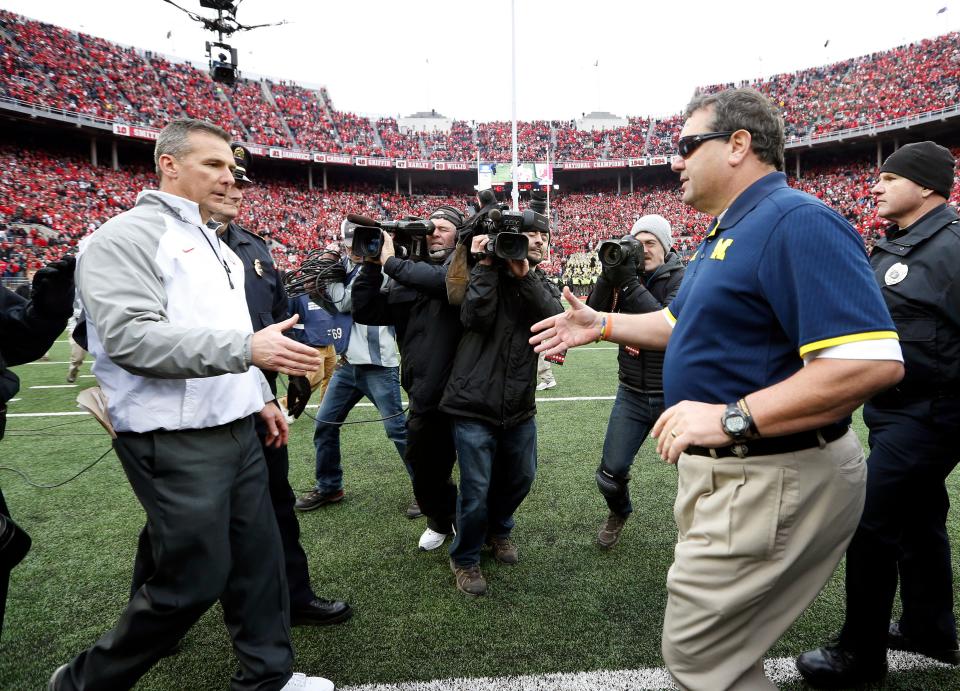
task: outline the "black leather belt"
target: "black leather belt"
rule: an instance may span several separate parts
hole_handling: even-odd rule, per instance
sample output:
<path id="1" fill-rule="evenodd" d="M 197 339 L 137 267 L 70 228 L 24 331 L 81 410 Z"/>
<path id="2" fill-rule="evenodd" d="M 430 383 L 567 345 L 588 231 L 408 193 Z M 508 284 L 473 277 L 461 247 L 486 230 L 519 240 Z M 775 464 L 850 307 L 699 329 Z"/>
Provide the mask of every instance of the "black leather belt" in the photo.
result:
<path id="1" fill-rule="evenodd" d="M 713 449 L 697 446 L 689 446 L 684 452 L 693 455 L 710 456 L 714 458 L 759 456 L 772 455 L 795 452 L 820 446 L 822 438 L 824 443 L 830 443 L 842 437 L 849 429 L 848 425 L 838 423 L 817 429 L 778 437 L 749 439 L 729 446 Z"/>

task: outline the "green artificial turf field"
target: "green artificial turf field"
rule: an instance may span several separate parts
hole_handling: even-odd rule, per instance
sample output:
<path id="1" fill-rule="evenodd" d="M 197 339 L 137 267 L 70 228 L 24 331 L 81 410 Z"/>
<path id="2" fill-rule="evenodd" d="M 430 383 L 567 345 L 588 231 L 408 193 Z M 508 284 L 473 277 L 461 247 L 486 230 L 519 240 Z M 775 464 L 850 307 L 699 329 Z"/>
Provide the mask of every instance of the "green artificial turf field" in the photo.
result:
<path id="1" fill-rule="evenodd" d="M 605 554 L 593 542 L 606 510 L 593 479 L 612 400 L 544 401 L 538 405 L 539 467 L 533 490 L 517 514 L 516 538 L 522 561 L 515 567 L 500 566 L 485 554 L 482 566 L 490 584 L 489 596 L 472 600 L 455 590 L 445 549 L 423 554 L 416 549 L 424 520 L 408 521 L 403 512 L 413 495 L 405 472 L 380 423 L 346 426 L 342 436 L 346 497 L 342 503 L 299 515 L 315 590 L 322 596 L 348 600 L 356 610 L 350 622 L 330 628 L 295 628 L 296 670 L 327 676 L 341 686 L 434 679 L 660 667 L 660 629 L 666 598 L 664 583 L 675 536 L 672 511 L 676 472 L 657 458 L 649 441 L 636 460 L 631 485 L 635 508 L 620 545 Z M 9 472 L 0 472 L 0 482 L 14 518 L 34 537 L 33 550 L 13 573 L 0 656 L 0 689 L 40 689 L 51 673 L 114 624 L 126 601 L 136 540 L 144 516 L 112 452 L 90 471 L 58 489 L 34 489 Z M 91 417 L 12 417 L 0 447 L 0 465 L 20 468 L 40 483 L 55 483 L 71 476 L 110 447 L 107 435 Z M 141 680 L 140 689 L 223 689 L 236 666 L 218 606 L 214 608 L 188 633 L 181 655 L 163 660 Z M 616 349 L 605 345 L 571 351 L 564 367 L 555 367 L 559 387 L 539 394 L 539 398 L 612 397 L 616 389 Z M 844 595 L 840 571 L 818 599 L 770 652 L 771 657 L 791 656 L 822 643 L 842 624 Z M 10 413 L 73 411 L 77 388 L 30 389 L 34 386 L 63 384 L 67 365 L 50 362 L 16 368 L 22 380 L 20 399 L 10 405 Z M 290 430 L 291 483 L 297 492 L 312 486 L 312 422 L 303 416 Z M 891 674 L 886 689 L 960 689 L 960 673 L 940 667 Z M 49 360 L 66 361 L 69 345 L 59 341 Z M 374 408 L 357 407 L 349 420 L 375 418 Z M 959 540 L 955 515 L 949 525 L 954 545 Z M 80 387 L 93 385 L 93 378 L 80 378 Z M 954 478 L 949 485 L 955 499 L 958 484 Z"/>

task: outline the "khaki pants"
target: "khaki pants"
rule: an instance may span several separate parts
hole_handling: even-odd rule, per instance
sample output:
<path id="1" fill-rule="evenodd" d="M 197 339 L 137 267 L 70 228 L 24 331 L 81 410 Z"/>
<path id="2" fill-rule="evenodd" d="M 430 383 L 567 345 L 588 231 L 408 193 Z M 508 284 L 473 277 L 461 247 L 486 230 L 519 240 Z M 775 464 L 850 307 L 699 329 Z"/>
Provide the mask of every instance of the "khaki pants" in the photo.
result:
<path id="1" fill-rule="evenodd" d="M 322 399 L 335 369 L 337 358 L 334 345 L 329 345 L 316 347 L 317 351 L 323 359 L 321 366 L 316 370 L 307 374 L 307 378 L 310 384 L 311 390 L 311 394 L 319 388 L 321 389 L 320 399 L 318 399 L 317 404 Z M 279 399 L 279 403 L 284 411 L 288 410 L 287 405 L 287 396 L 284 396 Z"/>
<path id="2" fill-rule="evenodd" d="M 547 384 L 553 383 L 555 380 L 552 370 L 552 366 L 551 362 L 546 360 L 542 352 L 538 359 L 538 368 L 537 372 L 538 376 L 538 383 Z"/>
<path id="3" fill-rule="evenodd" d="M 68 369 L 68 379 L 73 380 L 77 378 L 78 373 L 87 353 L 71 336 L 70 339 L 70 365 Z"/>
<path id="4" fill-rule="evenodd" d="M 679 482 L 674 512 L 678 528 L 678 542 L 667 580 L 668 598 L 663 628 L 662 653 L 669 670 L 682 689 L 776 689 L 763 673 L 762 657 L 819 593 L 839 562 L 857 526 L 864 505 L 866 473 L 863 450 L 855 433 L 851 432 L 824 447 L 792 453 L 737 459 L 682 454 L 678 463 Z"/>

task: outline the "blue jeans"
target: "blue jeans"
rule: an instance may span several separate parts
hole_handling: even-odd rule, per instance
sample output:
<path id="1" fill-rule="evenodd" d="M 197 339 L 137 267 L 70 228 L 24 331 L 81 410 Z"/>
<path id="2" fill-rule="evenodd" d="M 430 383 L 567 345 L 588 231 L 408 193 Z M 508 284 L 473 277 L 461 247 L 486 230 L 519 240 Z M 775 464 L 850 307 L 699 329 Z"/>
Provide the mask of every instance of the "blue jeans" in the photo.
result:
<path id="1" fill-rule="evenodd" d="M 613 477 L 622 490 L 605 496 L 610 511 L 624 517 L 630 514 L 633 510 L 627 485 L 629 473 L 637 453 L 656 420 L 664 411 L 663 394 L 642 394 L 629 389 L 620 384 L 611 412 L 605 437 L 600 470 Z"/>
<path id="2" fill-rule="evenodd" d="M 478 564 L 481 548 L 488 537 L 508 537 L 514 526 L 513 514 L 528 493 L 535 477 L 537 458 L 535 417 L 506 429 L 468 418 L 454 417 L 454 436 L 460 470 L 460 491 L 457 501 L 457 533 L 449 551 L 455 564 L 465 567 Z"/>
<path id="3" fill-rule="evenodd" d="M 327 493 L 342 490 L 343 484 L 340 444 L 340 424 L 326 424 L 344 421 L 354 406 L 365 396 L 376 406 L 381 418 L 391 417 L 383 423 L 388 438 L 395 444 L 402 460 L 405 456 L 406 448 L 405 420 L 402 411 L 398 367 L 384 367 L 373 365 L 356 365 L 344 364 L 334 372 L 319 407 L 314 436 L 314 444 L 316 451 L 316 487 L 320 492 Z M 410 466 L 404 462 L 408 473 L 412 476 Z"/>

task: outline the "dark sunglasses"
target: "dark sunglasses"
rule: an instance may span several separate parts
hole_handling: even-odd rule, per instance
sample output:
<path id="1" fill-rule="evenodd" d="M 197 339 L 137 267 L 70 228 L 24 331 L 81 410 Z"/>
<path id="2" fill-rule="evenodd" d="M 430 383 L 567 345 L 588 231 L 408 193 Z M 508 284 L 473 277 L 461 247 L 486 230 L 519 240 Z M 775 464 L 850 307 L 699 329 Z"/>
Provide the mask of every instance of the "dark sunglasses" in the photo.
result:
<path id="1" fill-rule="evenodd" d="M 723 138 L 729 138 L 735 131 L 723 131 L 721 132 L 714 132 L 704 133 L 682 137 L 678 140 L 677 145 L 679 155 L 686 160 L 700 145 L 709 140 Z"/>

